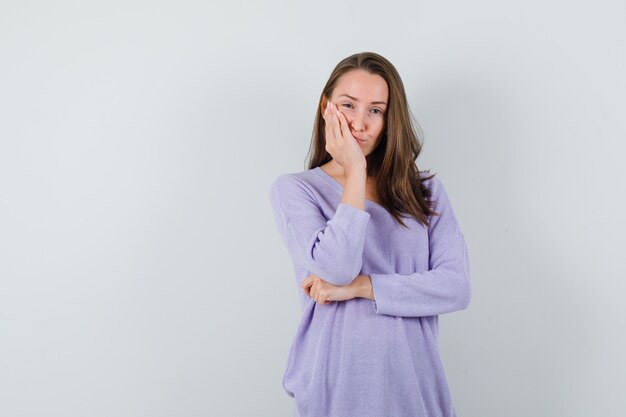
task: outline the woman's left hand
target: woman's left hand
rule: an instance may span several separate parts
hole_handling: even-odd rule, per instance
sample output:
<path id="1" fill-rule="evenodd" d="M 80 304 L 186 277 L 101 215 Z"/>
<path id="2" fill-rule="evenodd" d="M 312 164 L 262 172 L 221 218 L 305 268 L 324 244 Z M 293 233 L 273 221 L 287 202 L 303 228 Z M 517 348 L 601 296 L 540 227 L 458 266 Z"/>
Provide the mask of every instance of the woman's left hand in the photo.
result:
<path id="1" fill-rule="evenodd" d="M 333 301 L 343 301 L 355 298 L 355 293 L 353 285 L 341 286 L 336 286 L 325 281 L 318 276 L 311 274 L 302 281 L 301 286 L 307 295 L 314 299 L 318 304 L 328 304 Z"/>

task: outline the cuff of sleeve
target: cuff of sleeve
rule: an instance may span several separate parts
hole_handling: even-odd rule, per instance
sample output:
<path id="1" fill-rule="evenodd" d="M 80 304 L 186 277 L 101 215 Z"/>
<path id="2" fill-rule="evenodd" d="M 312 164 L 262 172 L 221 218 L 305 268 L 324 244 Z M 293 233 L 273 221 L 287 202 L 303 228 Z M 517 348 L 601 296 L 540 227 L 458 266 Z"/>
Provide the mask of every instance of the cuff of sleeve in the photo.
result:
<path id="1" fill-rule="evenodd" d="M 386 304 L 384 301 L 387 296 L 384 284 L 381 284 L 380 280 L 385 278 L 380 277 L 376 274 L 369 274 L 371 282 L 373 295 L 374 295 L 374 300 L 372 300 L 372 304 L 374 312 L 378 314 L 387 314 L 384 308 Z M 383 300 L 382 305 L 380 304 Z"/>
<path id="2" fill-rule="evenodd" d="M 346 229 L 350 227 L 349 225 L 356 226 L 357 228 L 366 226 L 368 221 L 370 218 L 370 214 L 366 211 L 357 208 L 348 204 L 340 203 L 337 208 L 333 219 L 336 223 Z"/>

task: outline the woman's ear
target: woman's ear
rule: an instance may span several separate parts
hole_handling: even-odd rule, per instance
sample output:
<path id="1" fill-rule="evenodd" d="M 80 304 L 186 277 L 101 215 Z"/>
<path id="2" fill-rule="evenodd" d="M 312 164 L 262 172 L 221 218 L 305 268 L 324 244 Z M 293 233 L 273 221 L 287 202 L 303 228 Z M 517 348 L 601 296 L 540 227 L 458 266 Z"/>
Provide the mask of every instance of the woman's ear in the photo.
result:
<path id="1" fill-rule="evenodd" d="M 320 107 L 321 112 L 323 115 L 328 101 L 325 95 L 323 95 L 321 100 Z"/>

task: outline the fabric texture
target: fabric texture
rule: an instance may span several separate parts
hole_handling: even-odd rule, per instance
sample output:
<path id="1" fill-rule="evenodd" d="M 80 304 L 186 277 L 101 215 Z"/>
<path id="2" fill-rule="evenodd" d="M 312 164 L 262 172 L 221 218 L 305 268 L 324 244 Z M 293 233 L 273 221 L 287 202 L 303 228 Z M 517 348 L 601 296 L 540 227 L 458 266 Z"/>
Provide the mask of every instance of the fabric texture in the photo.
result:
<path id="1" fill-rule="evenodd" d="M 438 350 L 438 315 L 466 309 L 472 299 L 468 251 L 465 239 L 441 181 L 436 176 L 424 183 L 433 191 L 434 210 L 440 214 L 431 216 L 429 229 L 409 216 L 403 219 L 408 229 L 399 224 L 381 204 L 365 199 L 365 211 L 341 202 L 344 186 L 319 167 L 303 171 L 279 175 L 271 184 L 269 196 L 278 232 L 292 260 L 302 311 L 302 315 L 291 345 L 282 382 L 285 392 L 294 399 L 296 415 L 300 417 L 457 417 Z M 360 298 L 318 305 L 299 285 L 311 273 L 335 285 L 348 285 L 360 274 L 370 275 L 375 299 Z M 422 177 L 431 175 L 422 171 Z"/>

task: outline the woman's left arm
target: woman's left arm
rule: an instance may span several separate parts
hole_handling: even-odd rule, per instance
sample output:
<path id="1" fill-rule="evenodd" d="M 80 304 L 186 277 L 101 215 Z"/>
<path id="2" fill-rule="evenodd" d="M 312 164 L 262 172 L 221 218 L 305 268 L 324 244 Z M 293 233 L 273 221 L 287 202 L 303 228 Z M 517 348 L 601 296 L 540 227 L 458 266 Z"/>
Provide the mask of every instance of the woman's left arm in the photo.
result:
<path id="1" fill-rule="evenodd" d="M 355 289 L 361 297 L 370 298 L 375 312 L 379 314 L 412 317 L 437 315 L 465 309 L 469 306 L 471 295 L 471 285 L 468 250 L 465 239 L 452 208 L 447 194 L 440 180 L 436 176 L 433 180 L 433 193 L 436 203 L 434 208 L 440 215 L 432 217 L 429 229 L 429 270 L 410 274 L 372 274 L 361 276 L 354 283 Z"/>

